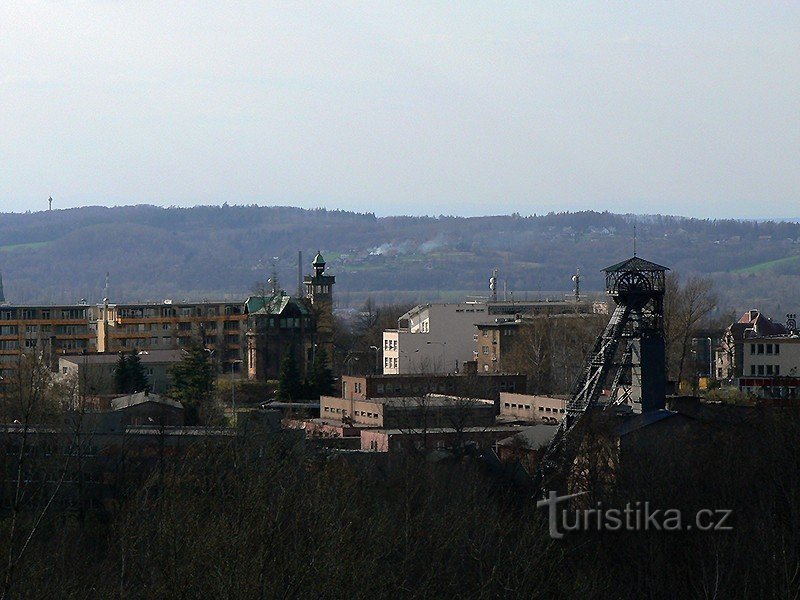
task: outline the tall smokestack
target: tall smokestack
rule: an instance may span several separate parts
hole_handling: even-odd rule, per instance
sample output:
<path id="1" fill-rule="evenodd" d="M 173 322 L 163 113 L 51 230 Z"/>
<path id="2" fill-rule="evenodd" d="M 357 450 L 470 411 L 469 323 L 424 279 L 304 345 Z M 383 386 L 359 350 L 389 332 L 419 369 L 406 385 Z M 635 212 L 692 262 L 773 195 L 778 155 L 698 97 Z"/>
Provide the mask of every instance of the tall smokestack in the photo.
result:
<path id="1" fill-rule="evenodd" d="M 298 251 L 298 290 L 297 292 L 298 298 L 302 298 L 304 296 L 303 283 L 303 274 L 302 255 L 302 251 Z"/>

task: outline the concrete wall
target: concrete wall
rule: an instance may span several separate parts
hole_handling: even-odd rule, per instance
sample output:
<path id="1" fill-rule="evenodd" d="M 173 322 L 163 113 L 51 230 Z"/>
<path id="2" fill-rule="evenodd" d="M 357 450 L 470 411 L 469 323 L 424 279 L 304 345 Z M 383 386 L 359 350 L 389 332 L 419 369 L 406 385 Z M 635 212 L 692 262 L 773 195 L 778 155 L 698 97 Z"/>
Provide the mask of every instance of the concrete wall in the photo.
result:
<path id="1" fill-rule="evenodd" d="M 566 400 L 554 397 L 511 393 L 500 393 L 500 416 L 514 418 L 537 423 L 559 423 L 565 414 Z"/>

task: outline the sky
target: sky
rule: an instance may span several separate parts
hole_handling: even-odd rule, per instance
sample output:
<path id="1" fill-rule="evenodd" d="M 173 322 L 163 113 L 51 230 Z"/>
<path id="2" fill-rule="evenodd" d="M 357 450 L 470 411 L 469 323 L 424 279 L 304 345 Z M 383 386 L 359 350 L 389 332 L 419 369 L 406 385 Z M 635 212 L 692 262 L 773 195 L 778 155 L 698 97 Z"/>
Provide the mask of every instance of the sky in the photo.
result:
<path id="1" fill-rule="evenodd" d="M 513 2 L 411 2 L 287 2 L 11 1 L 0 2 L 0 211 L 43 210 L 50 195 L 56 208 L 90 205 L 254 204 L 336 208 L 387 215 L 475 215 L 587 210 L 672 214 L 708 218 L 800 217 L 800 2 Z"/>

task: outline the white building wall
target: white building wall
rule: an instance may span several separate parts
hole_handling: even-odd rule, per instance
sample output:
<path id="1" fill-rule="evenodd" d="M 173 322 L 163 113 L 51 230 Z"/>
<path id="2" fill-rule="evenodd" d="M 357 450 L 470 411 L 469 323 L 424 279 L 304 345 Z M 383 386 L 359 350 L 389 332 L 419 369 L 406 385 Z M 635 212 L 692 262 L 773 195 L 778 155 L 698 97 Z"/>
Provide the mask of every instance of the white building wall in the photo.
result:
<path id="1" fill-rule="evenodd" d="M 453 373 L 461 370 L 465 361 L 473 360 L 475 323 L 487 321 L 486 305 L 482 303 L 466 303 L 460 304 L 449 303 L 421 305 L 416 307 L 401 317 L 400 322 L 409 324 L 405 329 L 386 330 L 383 335 L 383 374 L 435 373 Z"/>
<path id="2" fill-rule="evenodd" d="M 743 362 L 742 377 L 800 376 L 800 337 L 782 337 L 780 338 L 754 338 L 745 340 L 743 348 Z"/>

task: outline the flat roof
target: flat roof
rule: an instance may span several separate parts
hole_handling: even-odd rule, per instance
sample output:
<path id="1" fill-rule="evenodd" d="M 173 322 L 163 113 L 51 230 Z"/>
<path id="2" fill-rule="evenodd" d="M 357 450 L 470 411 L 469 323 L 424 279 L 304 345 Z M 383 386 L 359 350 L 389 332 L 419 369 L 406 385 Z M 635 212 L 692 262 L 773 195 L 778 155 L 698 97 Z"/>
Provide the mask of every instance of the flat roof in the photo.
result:
<path id="1" fill-rule="evenodd" d="M 187 353 L 181 349 L 153 349 L 155 350 L 139 351 L 137 355 L 141 363 L 148 364 L 166 362 L 180 362 Z M 77 365 L 86 364 L 98 365 L 99 364 L 116 364 L 119 359 L 120 352 L 108 352 L 109 353 L 81 354 L 65 355 L 59 356 L 59 360 L 63 360 Z"/>

